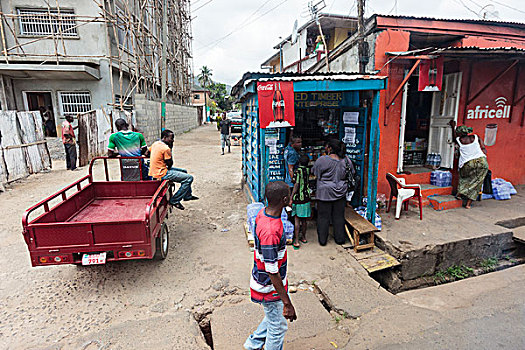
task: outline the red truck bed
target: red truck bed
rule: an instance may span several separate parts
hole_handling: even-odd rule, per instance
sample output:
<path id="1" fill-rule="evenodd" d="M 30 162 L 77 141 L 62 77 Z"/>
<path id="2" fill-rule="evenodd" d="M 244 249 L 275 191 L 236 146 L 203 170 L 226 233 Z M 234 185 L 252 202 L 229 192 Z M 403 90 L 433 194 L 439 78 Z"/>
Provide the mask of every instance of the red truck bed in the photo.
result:
<path id="1" fill-rule="evenodd" d="M 26 211 L 23 219 L 24 237 L 29 248 L 32 266 L 56 264 L 81 264 L 84 254 L 106 253 L 106 261 L 151 258 L 155 255 L 157 239 L 162 229 L 168 229 L 162 225 L 168 210 L 169 186 L 166 181 L 135 181 L 131 182 L 115 181 L 106 181 L 94 182 L 90 170 L 90 174 Z M 29 216 L 38 210 L 42 213 L 30 221 Z M 62 200 L 52 208 L 50 205 L 51 201 Z"/>

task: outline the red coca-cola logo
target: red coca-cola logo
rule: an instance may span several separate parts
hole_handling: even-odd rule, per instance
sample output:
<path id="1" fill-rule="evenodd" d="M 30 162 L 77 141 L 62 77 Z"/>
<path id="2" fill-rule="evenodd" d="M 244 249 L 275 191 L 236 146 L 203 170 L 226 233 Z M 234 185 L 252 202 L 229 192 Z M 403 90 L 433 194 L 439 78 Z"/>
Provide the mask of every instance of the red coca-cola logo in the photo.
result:
<path id="1" fill-rule="evenodd" d="M 274 85 L 273 83 L 269 83 L 264 85 L 263 84 L 259 84 L 257 87 L 257 90 L 260 91 L 273 91 L 274 89 Z"/>

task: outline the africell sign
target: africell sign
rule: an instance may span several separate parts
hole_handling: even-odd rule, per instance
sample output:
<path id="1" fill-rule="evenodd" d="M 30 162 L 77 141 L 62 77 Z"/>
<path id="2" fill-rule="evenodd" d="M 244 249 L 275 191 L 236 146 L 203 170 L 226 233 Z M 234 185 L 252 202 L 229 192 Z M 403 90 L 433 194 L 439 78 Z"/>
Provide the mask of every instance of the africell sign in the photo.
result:
<path id="1" fill-rule="evenodd" d="M 511 106 L 507 104 L 507 100 L 504 96 L 500 96 L 494 100 L 495 104 L 495 108 L 490 108 L 487 104 L 483 109 L 480 105 L 474 107 L 476 108 L 467 109 L 467 119 L 495 119 L 493 118 L 501 119 L 505 119 L 510 117 Z"/>

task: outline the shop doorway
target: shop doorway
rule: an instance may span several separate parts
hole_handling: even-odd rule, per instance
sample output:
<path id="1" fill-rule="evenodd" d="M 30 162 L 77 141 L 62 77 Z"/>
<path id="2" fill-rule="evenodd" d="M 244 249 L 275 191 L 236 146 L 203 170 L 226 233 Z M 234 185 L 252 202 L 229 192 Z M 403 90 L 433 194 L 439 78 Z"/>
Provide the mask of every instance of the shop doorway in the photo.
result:
<path id="1" fill-rule="evenodd" d="M 445 74 L 443 77 L 443 85 L 441 91 L 433 93 L 431 120 L 430 125 L 428 153 L 435 153 L 441 155 L 441 168 L 452 168 L 454 160 L 454 142 L 452 132 L 448 123 L 452 120 L 457 121 L 459 102 L 459 97 L 462 77 L 460 71 L 459 73 Z"/>
<path id="2" fill-rule="evenodd" d="M 398 164 L 398 173 L 407 171 L 414 172 L 426 172 L 431 171 L 430 167 L 426 167 L 428 155 L 440 155 L 440 168 L 453 168 L 454 149 L 451 130 L 448 124 L 450 120 L 457 120 L 457 116 L 459 101 L 459 91 L 461 84 L 461 73 L 444 74 L 442 90 L 437 92 L 418 92 L 418 81 L 419 77 L 415 75 L 410 78 L 404 88 L 400 129 Z"/>
<path id="3" fill-rule="evenodd" d="M 49 137 L 57 137 L 56 125 L 56 121 L 53 110 L 51 94 L 50 92 L 24 92 L 24 99 L 26 110 L 31 111 L 40 111 L 42 118 L 43 127 L 45 135 Z"/>

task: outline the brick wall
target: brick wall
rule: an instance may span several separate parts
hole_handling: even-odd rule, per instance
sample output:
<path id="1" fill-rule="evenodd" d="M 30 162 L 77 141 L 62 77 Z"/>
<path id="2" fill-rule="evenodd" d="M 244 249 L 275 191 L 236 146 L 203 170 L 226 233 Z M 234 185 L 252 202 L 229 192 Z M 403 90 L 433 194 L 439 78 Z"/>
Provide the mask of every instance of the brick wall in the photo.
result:
<path id="1" fill-rule="evenodd" d="M 136 94 L 135 97 L 136 122 L 137 126 L 143 133 L 148 145 L 159 139 L 161 130 L 161 102 L 155 101 L 147 100 L 143 94 Z M 166 128 L 171 130 L 176 134 L 180 134 L 190 130 L 198 126 L 198 117 L 197 108 L 190 106 L 186 106 L 167 103 L 166 108 Z"/>

